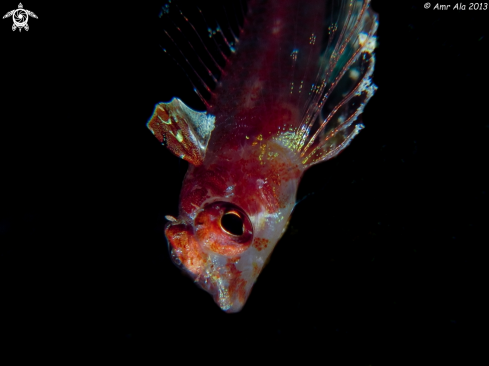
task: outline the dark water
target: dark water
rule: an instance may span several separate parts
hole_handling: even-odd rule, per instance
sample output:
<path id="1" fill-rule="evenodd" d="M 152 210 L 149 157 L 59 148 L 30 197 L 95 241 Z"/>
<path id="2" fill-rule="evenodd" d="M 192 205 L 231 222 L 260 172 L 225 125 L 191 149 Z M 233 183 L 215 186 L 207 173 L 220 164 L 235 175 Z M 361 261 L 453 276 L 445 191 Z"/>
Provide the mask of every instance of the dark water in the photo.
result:
<path id="1" fill-rule="evenodd" d="M 488 51 L 487 11 L 437 11 L 424 9 L 422 2 L 410 1 L 388 5 L 374 0 L 372 6 L 380 16 L 375 82 L 380 87 L 364 111 L 365 129 L 339 157 L 310 169 L 304 177 L 297 199 L 308 196 L 298 205 L 289 226 L 241 313 L 230 316 L 220 311 L 208 294 L 198 289 L 171 264 L 161 228 L 166 214 L 177 215 L 178 193 L 187 166 L 161 146 L 145 126 L 155 104 L 175 96 L 192 99 L 180 70 L 160 52 L 157 20 L 161 4 L 153 2 L 100 9 L 74 8 L 70 18 L 58 9 L 25 3 L 40 19 L 29 19 L 29 32 L 11 32 L 11 20 L 3 20 L 1 30 L 4 53 L 1 140 L 2 149 L 0 231 L 5 332 L 10 343 L 22 348 L 27 340 L 51 355 L 60 341 L 92 350 L 94 344 L 124 346 L 114 357 L 143 345 L 162 362 L 168 354 L 214 359 L 231 350 L 238 359 L 265 350 L 273 361 L 291 353 L 336 364 L 375 365 L 387 362 L 386 350 L 395 351 L 391 364 L 424 354 L 449 360 L 473 354 L 479 349 L 476 335 L 484 289 L 482 256 L 487 242 L 487 174 L 489 131 L 486 107 L 488 78 L 483 55 Z"/>

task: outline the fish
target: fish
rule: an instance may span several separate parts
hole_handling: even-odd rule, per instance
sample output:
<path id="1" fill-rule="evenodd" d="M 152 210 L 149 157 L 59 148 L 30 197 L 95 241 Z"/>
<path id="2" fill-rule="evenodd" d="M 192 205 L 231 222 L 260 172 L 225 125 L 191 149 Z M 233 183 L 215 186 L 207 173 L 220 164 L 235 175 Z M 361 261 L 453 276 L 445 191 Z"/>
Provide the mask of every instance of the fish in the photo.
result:
<path id="1" fill-rule="evenodd" d="M 209 35 L 219 33 L 227 52 L 222 52 L 223 66 L 216 62 L 214 66 L 222 69 L 213 88 L 203 83 L 195 91 L 205 105 L 205 111 L 193 110 L 177 97 L 156 105 L 147 125 L 156 138 L 174 154 L 190 163 L 180 193 L 178 217 L 168 216 L 164 229 L 172 261 L 213 297 L 219 308 L 228 313 L 239 312 L 247 301 L 253 286 L 280 238 L 285 232 L 296 202 L 297 189 L 304 172 L 312 166 L 337 156 L 363 128 L 361 114 L 377 88 L 372 79 L 377 41 L 378 15 L 371 9 L 369 0 L 251 0 L 243 14 L 245 19 L 238 32 L 209 29 Z M 202 64 L 212 62 L 212 54 L 208 50 L 210 57 L 202 58 Z"/>

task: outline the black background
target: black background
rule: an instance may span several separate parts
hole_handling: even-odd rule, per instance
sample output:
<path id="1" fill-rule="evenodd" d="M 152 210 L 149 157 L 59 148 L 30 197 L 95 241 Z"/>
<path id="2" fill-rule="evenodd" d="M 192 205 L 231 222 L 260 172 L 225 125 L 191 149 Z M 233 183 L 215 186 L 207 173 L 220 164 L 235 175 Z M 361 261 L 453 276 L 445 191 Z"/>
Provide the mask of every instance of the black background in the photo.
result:
<path id="1" fill-rule="evenodd" d="M 122 346 L 110 355 L 123 355 L 142 346 L 159 362 L 169 361 L 170 354 L 184 363 L 193 357 L 226 363 L 263 353 L 276 362 L 292 354 L 326 363 L 363 365 L 398 364 L 409 357 L 418 360 L 465 362 L 479 350 L 483 296 L 487 289 L 483 256 L 487 242 L 488 164 L 487 65 L 489 11 L 425 10 L 422 1 L 373 2 L 372 6 L 379 14 L 377 61 L 374 80 L 379 89 L 364 111 L 365 129 L 339 157 L 309 169 L 301 184 L 297 199 L 306 198 L 296 207 L 288 230 L 276 248 L 242 312 L 230 315 L 222 312 L 205 292 L 199 290 L 171 264 L 162 230 L 165 214 L 178 215 L 178 193 L 187 165 L 162 147 L 145 126 L 155 104 L 175 96 L 192 101 L 190 86 L 178 67 L 161 52 L 161 2 L 65 7 L 32 2 L 22 4 L 40 18 L 29 20 L 30 31 L 11 31 L 12 19 L 0 21 L 2 48 L 0 250 L 4 333 L 9 343 L 24 349 L 27 341 L 49 355 L 58 355 L 61 341 L 84 350 L 68 357 L 77 358 L 97 347 Z M 6 13 L 18 5 L 3 3 L 1 12 Z M 212 14 L 211 5 L 201 7 Z"/>

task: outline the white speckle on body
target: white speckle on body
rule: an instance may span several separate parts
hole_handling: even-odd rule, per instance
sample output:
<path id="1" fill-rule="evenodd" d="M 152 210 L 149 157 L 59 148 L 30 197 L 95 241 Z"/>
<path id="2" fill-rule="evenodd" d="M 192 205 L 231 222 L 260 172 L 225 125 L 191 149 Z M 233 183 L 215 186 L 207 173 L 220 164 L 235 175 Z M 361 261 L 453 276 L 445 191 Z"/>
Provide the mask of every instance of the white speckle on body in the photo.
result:
<path id="1" fill-rule="evenodd" d="M 183 136 L 180 129 L 179 131 L 178 129 L 176 136 L 177 141 L 181 143 L 183 140 Z"/>

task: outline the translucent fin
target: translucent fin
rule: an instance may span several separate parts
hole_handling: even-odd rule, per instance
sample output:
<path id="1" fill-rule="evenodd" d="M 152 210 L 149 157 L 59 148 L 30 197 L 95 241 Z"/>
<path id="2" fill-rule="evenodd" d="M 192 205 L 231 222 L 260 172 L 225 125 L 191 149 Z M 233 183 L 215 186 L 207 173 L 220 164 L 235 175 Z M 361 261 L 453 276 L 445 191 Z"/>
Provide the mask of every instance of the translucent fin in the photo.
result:
<path id="1" fill-rule="evenodd" d="M 193 86 L 194 91 L 206 107 L 219 80 L 224 71 L 224 66 L 228 63 L 230 54 L 234 54 L 243 20 L 238 16 L 242 11 L 242 4 L 228 4 L 225 0 L 213 5 L 212 10 L 203 11 L 194 4 L 190 6 L 183 1 L 175 1 L 167 0 L 163 6 L 159 15 L 162 20 L 162 49 L 176 64 L 180 66 Z M 202 3 L 203 9 L 210 8 L 208 4 Z"/>
<path id="2" fill-rule="evenodd" d="M 341 2 L 341 7 L 332 12 L 337 20 L 332 22 L 328 28 L 328 34 L 324 37 L 325 49 L 321 57 L 321 64 L 313 92 L 304 110 L 301 123 L 296 132 L 296 147 L 302 159 L 303 164 L 307 167 L 335 156 L 343 150 L 363 127 L 359 117 L 368 101 L 375 92 L 376 88 L 371 79 L 375 62 L 375 57 L 373 53 L 376 43 L 377 17 L 375 13 L 369 9 L 369 1 L 349 0 Z"/>
<path id="3" fill-rule="evenodd" d="M 188 107 L 178 98 L 174 98 L 168 103 L 160 103 L 156 105 L 154 112 L 147 125 L 159 141 L 169 149 L 172 153 L 181 158 L 196 166 L 202 164 L 204 160 L 207 146 L 213 129 L 215 125 L 215 117 L 205 112 L 194 111 Z"/>

